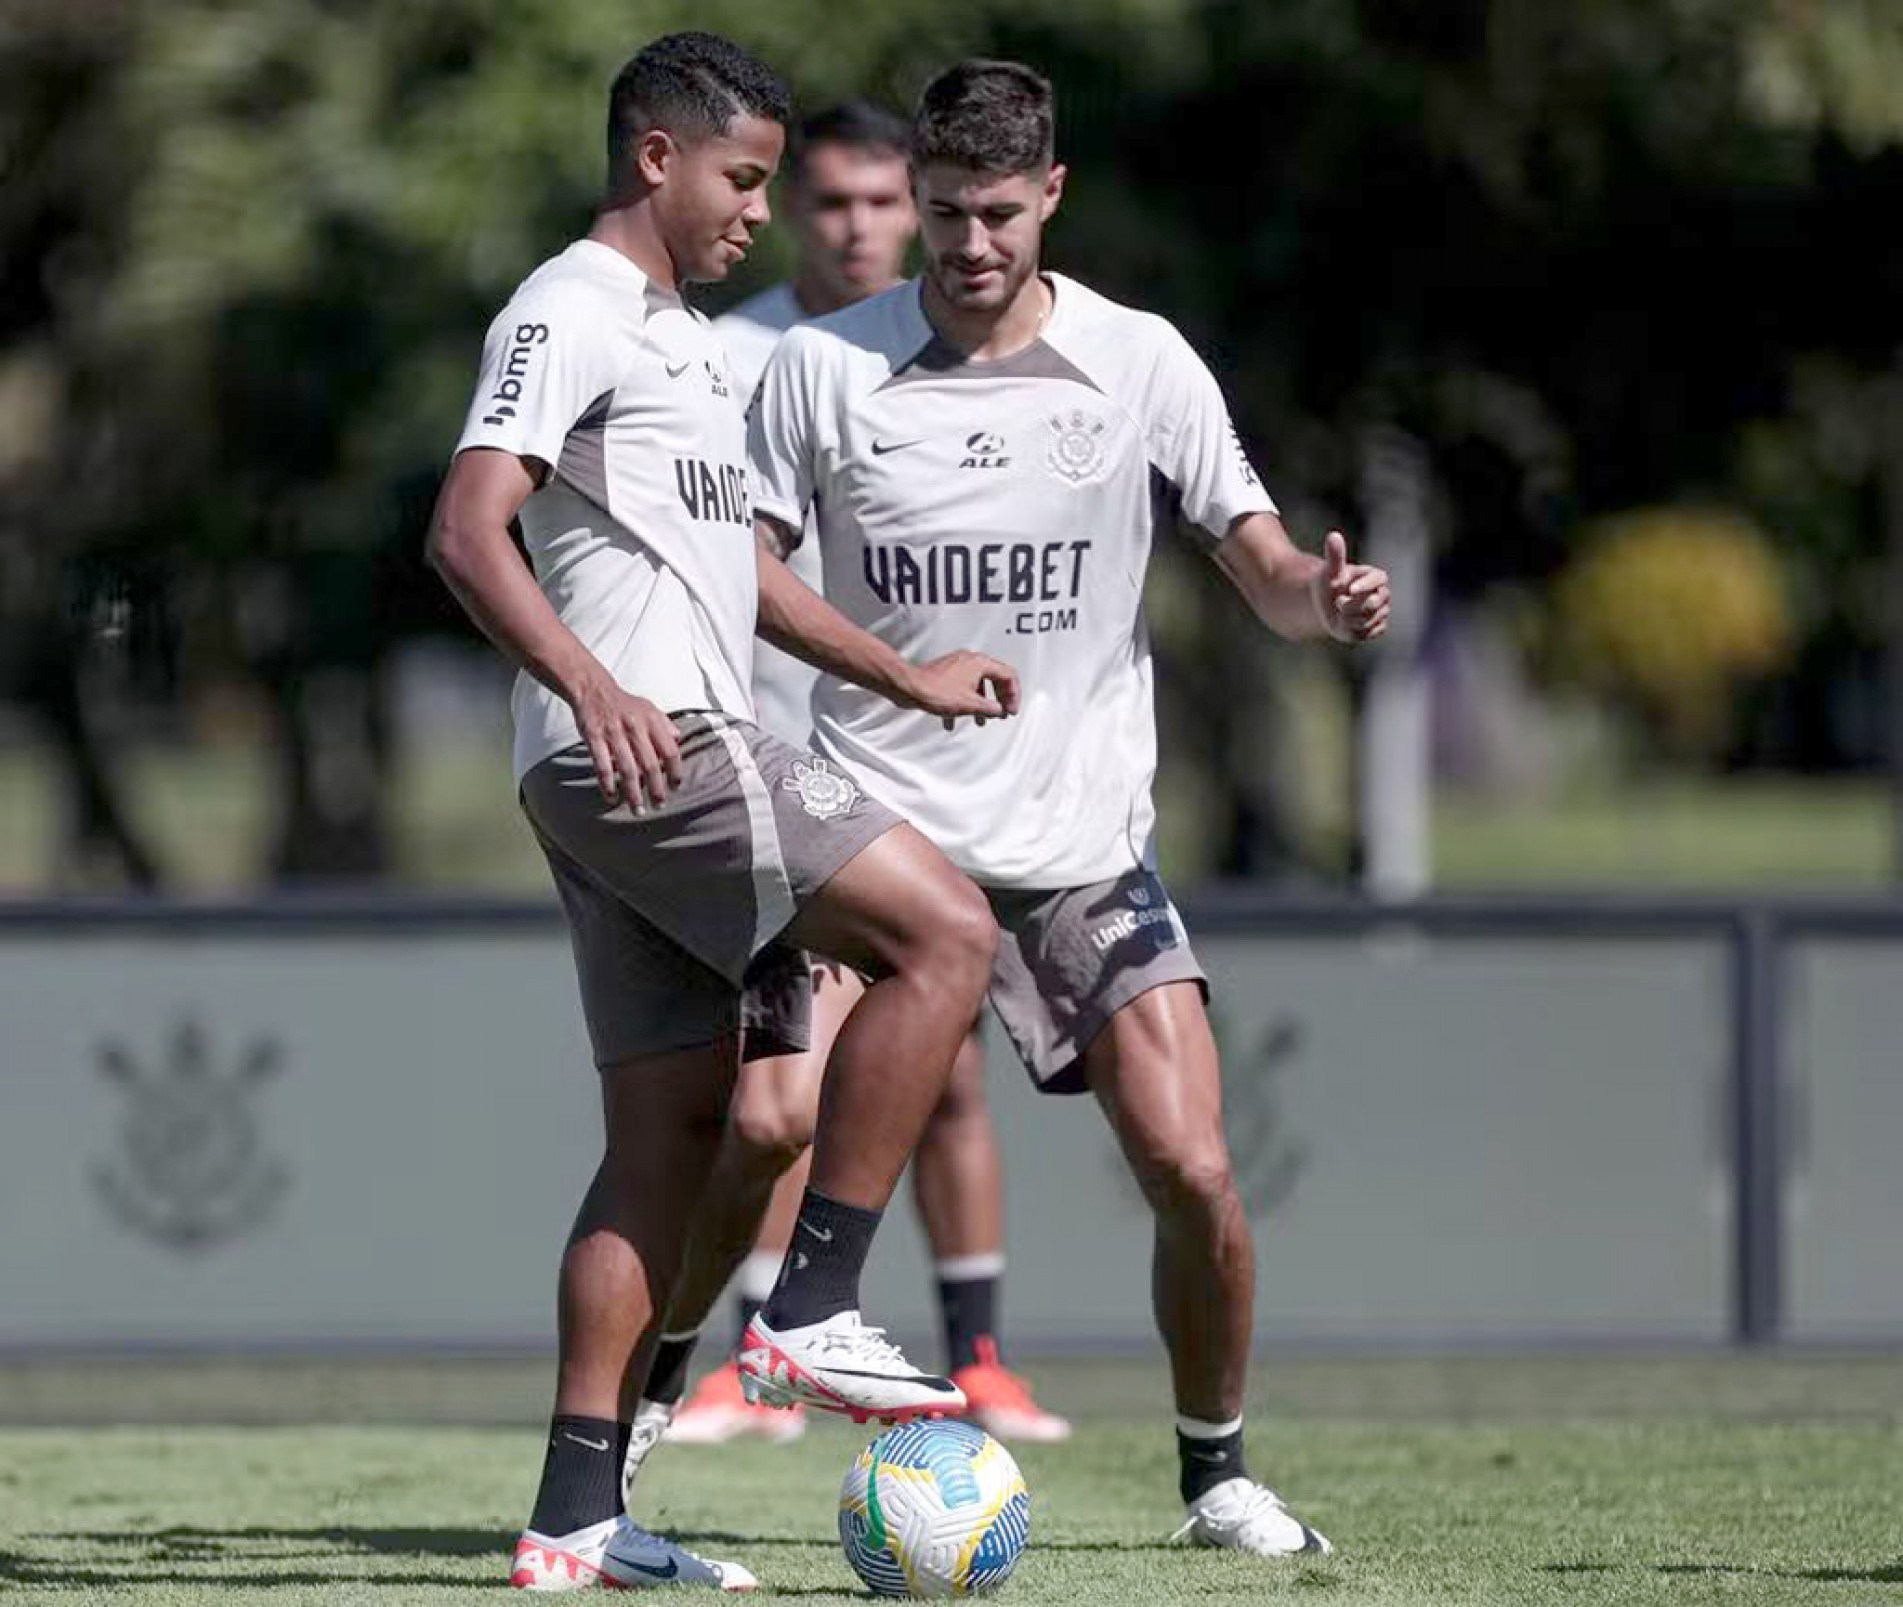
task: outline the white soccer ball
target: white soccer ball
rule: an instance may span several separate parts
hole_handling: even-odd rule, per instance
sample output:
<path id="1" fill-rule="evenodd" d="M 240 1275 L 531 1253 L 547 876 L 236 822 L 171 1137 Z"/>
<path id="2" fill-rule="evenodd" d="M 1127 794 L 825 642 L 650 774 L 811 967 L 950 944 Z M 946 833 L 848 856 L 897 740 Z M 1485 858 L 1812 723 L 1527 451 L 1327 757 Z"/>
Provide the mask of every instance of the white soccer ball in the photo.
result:
<path id="1" fill-rule="evenodd" d="M 880 1596 L 946 1597 L 990 1592 L 1009 1578 L 1029 1538 L 1029 1492 L 1014 1460 L 1001 1444 L 973 1425 L 949 1420 L 923 1420 L 888 1430 L 861 1451 L 849 1468 L 841 1492 L 839 1527 L 845 1556 L 866 1586 Z"/>

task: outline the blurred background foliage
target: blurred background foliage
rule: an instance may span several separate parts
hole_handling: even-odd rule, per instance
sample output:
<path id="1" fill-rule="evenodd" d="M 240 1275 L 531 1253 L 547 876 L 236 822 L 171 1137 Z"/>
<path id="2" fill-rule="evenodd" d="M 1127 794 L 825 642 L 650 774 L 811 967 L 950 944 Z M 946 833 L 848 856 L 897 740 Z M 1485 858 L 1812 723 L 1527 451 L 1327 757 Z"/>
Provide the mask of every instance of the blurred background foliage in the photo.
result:
<path id="1" fill-rule="evenodd" d="M 0 693 L 13 713 L 0 781 L 0 886 L 118 887 L 373 877 L 536 886 L 499 757 L 497 674 L 418 557 L 423 520 L 459 423 L 485 323 L 521 275 L 585 226 L 599 179 L 604 87 L 645 38 L 684 25 L 731 32 L 786 71 L 806 105 L 861 92 L 905 107 L 930 71 L 967 52 L 1019 55 L 1054 75 L 1072 184 L 1050 241 L 1051 264 L 1174 318 L 1224 376 L 1243 435 L 1300 535 L 1362 527 L 1363 444 L 1383 430 L 1417 442 L 1434 562 L 1423 658 L 1436 690 L 1435 758 L 1450 810 L 1442 873 L 1489 879 L 1484 856 L 1459 838 L 1460 800 L 1495 847 L 1500 799 L 1543 799 L 1556 819 L 1597 788 L 1614 802 L 1714 775 L 1870 774 L 1882 761 L 1884 465 L 1897 454 L 1896 365 L 1903 291 L 1903 10 L 1883 0 L 1284 0 L 885 0 L 543 1 L 463 0 L 12 0 L 0 19 Z M 1352 866 L 1350 671 L 1264 640 L 1205 566 L 1179 543 L 1152 576 L 1173 873 L 1337 878 Z M 785 240 L 772 239 L 710 308 L 785 271 Z"/>

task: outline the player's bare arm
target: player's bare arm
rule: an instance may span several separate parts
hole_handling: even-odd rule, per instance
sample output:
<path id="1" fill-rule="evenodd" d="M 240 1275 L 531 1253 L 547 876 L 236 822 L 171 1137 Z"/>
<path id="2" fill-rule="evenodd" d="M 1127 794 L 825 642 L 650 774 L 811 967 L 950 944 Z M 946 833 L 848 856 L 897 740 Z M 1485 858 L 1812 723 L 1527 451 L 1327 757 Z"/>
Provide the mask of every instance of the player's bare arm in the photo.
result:
<path id="1" fill-rule="evenodd" d="M 1301 640 L 1327 635 L 1344 642 L 1370 641 L 1385 633 L 1390 611 L 1390 590 L 1387 572 L 1375 566 L 1349 562 L 1345 537 L 1331 531 L 1320 556 L 1300 551 L 1277 516 L 1257 511 L 1236 519 L 1215 551 L 1215 560 L 1264 624 L 1287 638 Z"/>
<path id="2" fill-rule="evenodd" d="M 505 655 L 570 703 L 593 760 L 604 798 L 622 797 L 639 808 L 643 793 L 658 804 L 680 777 L 678 740 L 670 719 L 650 702 L 629 694 L 560 620 L 512 538 L 510 527 L 547 467 L 490 447 L 462 451 L 452 464 L 432 517 L 427 543 L 427 557 L 469 615 Z"/>
<path id="3" fill-rule="evenodd" d="M 961 715 L 983 720 L 1016 714 L 1019 706 L 1019 683 L 1013 667 L 979 652 L 958 651 L 915 666 L 885 643 L 851 622 L 788 570 L 781 558 L 792 548 L 791 534 L 777 520 L 758 515 L 754 523 L 759 547 L 760 595 L 757 633 L 771 644 L 846 681 L 879 693 L 901 707 L 921 710 L 943 716 L 948 730 Z"/>

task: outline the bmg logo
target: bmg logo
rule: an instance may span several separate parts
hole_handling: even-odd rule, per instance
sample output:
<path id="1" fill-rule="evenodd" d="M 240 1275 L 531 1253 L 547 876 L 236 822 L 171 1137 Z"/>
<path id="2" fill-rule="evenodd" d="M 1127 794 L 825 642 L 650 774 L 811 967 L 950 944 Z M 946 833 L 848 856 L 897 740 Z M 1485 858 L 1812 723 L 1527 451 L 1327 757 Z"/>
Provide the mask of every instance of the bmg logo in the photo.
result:
<path id="1" fill-rule="evenodd" d="M 516 325 L 503 363 L 501 379 L 491 397 L 491 411 L 483 417 L 484 424 L 497 425 L 516 415 L 516 405 L 522 397 L 522 382 L 527 372 L 534 349 L 548 341 L 550 333 L 549 325 L 537 323 L 524 323 Z"/>

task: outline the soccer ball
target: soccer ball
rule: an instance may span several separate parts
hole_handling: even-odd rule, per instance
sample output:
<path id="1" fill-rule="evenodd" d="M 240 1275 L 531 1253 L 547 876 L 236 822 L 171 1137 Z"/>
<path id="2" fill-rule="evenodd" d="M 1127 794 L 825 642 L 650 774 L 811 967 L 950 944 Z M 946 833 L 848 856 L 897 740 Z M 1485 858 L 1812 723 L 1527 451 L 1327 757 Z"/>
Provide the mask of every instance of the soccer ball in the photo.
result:
<path id="1" fill-rule="evenodd" d="M 864 1585 L 881 1597 L 942 1597 L 984 1593 L 996 1589 L 1012 1574 L 1029 1537 L 1030 1502 L 1021 1472 L 1004 1446 L 973 1425 L 949 1420 L 921 1420 L 888 1430 L 863 1449 L 849 1468 L 841 1490 L 839 1529 L 845 1555 Z"/>

